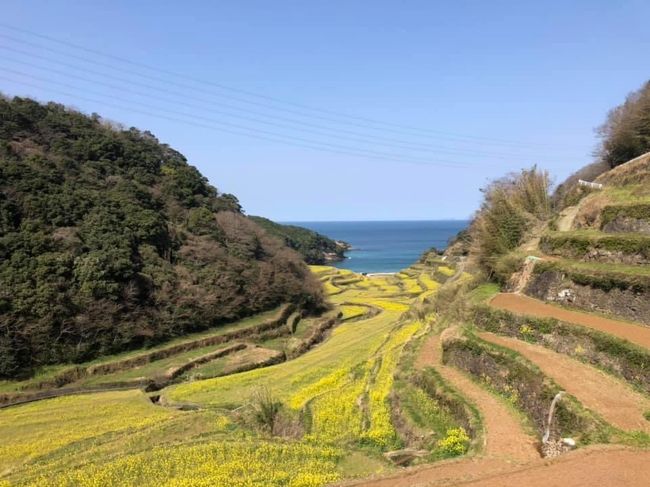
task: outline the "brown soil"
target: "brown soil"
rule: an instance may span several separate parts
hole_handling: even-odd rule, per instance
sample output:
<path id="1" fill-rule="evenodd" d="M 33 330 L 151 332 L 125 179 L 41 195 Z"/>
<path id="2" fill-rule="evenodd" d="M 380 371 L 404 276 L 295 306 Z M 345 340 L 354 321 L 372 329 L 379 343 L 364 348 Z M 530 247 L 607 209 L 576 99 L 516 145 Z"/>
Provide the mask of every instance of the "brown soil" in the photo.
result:
<path id="1" fill-rule="evenodd" d="M 618 446 L 597 446 L 584 448 L 551 460 L 540 458 L 534 446 L 534 440 L 524 432 L 520 422 L 504 404 L 456 369 L 441 364 L 440 336 L 431 336 L 424 345 L 416 363 L 417 367 L 434 366 L 447 382 L 459 390 L 480 409 L 485 428 L 485 450 L 476 457 L 466 457 L 408 468 L 394 475 L 349 482 L 344 485 L 383 487 L 401 487 L 412 486 L 445 487 L 455 485 L 468 485 L 486 487 L 522 486 L 533 487 L 547 487 L 551 486 L 574 487 L 608 486 L 615 487 L 644 487 L 650 484 L 650 451 L 640 451 Z"/>
<path id="2" fill-rule="evenodd" d="M 566 391 L 574 396 L 586 407 L 599 414 L 609 423 L 623 430 L 641 430 L 650 433 L 650 421 L 645 420 L 643 413 L 650 410 L 650 400 L 635 391 L 626 384 L 599 370 L 562 354 L 547 349 L 538 345 L 533 345 L 513 338 L 500 336 L 490 333 L 480 333 L 480 337 L 490 342 L 509 348 L 518 352 L 538 366 L 545 375 L 551 378 Z"/>
<path id="3" fill-rule="evenodd" d="M 518 486 L 535 487 L 549 487 L 553 486 L 572 487 L 597 487 L 601 486 L 614 487 L 644 487 L 650 485 L 650 452 L 621 449 L 594 449 L 590 450 L 580 450 L 551 461 L 540 461 L 524 469 L 489 478 L 485 477 L 462 485 L 489 487 Z M 409 485 L 414 485 L 395 483 L 394 486 Z"/>
<path id="4" fill-rule="evenodd" d="M 611 319 L 587 313 L 569 310 L 548 304 L 527 296 L 512 294 L 502 293 L 497 295 L 491 300 L 490 305 L 496 308 L 510 311 L 517 314 L 529 315 L 537 317 L 553 318 L 570 323 L 588 327 L 619 337 L 646 348 L 650 348 L 650 327 L 632 324 L 628 322 Z"/>
<path id="5" fill-rule="evenodd" d="M 574 220 L 580 208 L 578 205 L 574 206 L 568 207 L 561 211 L 559 218 L 557 222 L 557 231 L 570 231 L 572 228 Z"/>
<path id="6" fill-rule="evenodd" d="M 430 336 L 423 346 L 416 362 L 418 368 L 433 366 L 449 384 L 461 391 L 466 398 L 475 404 L 480 411 L 484 427 L 484 447 L 480 457 L 465 457 L 458 459 L 443 461 L 430 465 L 409 468 L 398 474 L 380 478 L 349 482 L 344 485 L 383 486 L 387 487 L 398 486 L 447 486 L 454 483 L 471 481 L 482 477 L 507 473 L 539 458 L 539 454 L 535 447 L 535 440 L 524 431 L 521 424 L 511 411 L 505 405 L 458 370 L 454 368 L 442 365 L 442 352 L 439 335 Z"/>
<path id="7" fill-rule="evenodd" d="M 443 487 L 459 485 L 467 485 L 485 487 L 523 486 L 530 487 L 645 487 L 650 484 L 650 452 L 635 450 L 618 446 L 594 446 L 575 451 L 554 459 L 537 459 L 525 465 L 510 465 L 498 460 L 486 458 L 453 460 L 425 466 L 413 467 L 393 476 L 345 484 L 358 486 L 389 487 Z"/>
<path id="8" fill-rule="evenodd" d="M 261 347 L 249 346 L 248 348 L 230 356 L 224 369 L 224 374 L 232 373 L 247 364 L 255 364 L 262 363 L 282 353 L 275 350 Z"/>
<path id="9" fill-rule="evenodd" d="M 540 457 L 535 445 L 535 439 L 525 432 L 520 422 L 508 407 L 487 391 L 478 385 L 457 369 L 442 365 L 441 357 L 442 353 L 439 336 L 435 335 L 430 337 L 424 345 L 417 362 L 418 367 L 433 366 L 447 382 L 459 391 L 480 410 L 485 430 L 485 442 L 483 455 L 493 458 L 497 458 L 508 463 L 521 463 Z"/>

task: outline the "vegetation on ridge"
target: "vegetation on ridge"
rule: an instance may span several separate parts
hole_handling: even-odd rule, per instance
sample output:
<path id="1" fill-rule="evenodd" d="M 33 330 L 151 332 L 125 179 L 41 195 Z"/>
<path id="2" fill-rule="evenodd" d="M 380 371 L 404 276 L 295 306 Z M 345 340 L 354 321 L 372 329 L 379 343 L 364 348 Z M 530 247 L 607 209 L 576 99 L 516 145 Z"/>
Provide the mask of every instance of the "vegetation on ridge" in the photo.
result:
<path id="1" fill-rule="evenodd" d="M 180 153 L 157 141 L 151 133 L 115 127 L 95 115 L 87 116 L 53 103 L 45 104 L 17 97 L 0 101 L 0 377 L 16 377 L 44 364 L 79 361 L 153 343 L 256 313 L 290 301 L 319 306 L 322 299 L 320 286 L 297 255 L 242 214 L 236 197 L 218 192 Z"/>
<path id="2" fill-rule="evenodd" d="M 480 266 L 489 274 L 494 274 L 498 259 L 521 244 L 527 232 L 539 222 L 549 217 L 551 210 L 549 194 L 550 183 L 548 174 L 534 167 L 495 181 L 483 190 L 484 200 L 470 227 L 471 243 L 473 252 Z"/>
<path id="3" fill-rule="evenodd" d="M 601 159 L 613 168 L 645 153 L 650 151 L 650 80 L 638 90 L 628 95 L 624 103 L 616 107 L 610 111 L 604 124 L 598 129 L 603 140 L 600 152 Z"/>
<path id="4" fill-rule="evenodd" d="M 345 251 L 350 248 L 349 244 L 339 241 L 334 240 L 324 235 L 306 228 L 294 225 L 280 224 L 259 216 L 249 216 L 253 221 L 263 228 L 269 233 L 283 240 L 286 245 L 300 253 L 308 264 L 324 264 L 329 261 L 343 260 Z"/>

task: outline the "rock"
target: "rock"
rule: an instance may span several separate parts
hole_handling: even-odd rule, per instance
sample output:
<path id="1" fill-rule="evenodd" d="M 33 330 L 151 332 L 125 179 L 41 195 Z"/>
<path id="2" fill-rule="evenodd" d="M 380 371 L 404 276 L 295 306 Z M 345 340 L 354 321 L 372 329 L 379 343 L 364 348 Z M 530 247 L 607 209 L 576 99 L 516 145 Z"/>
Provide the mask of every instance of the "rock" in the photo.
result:
<path id="1" fill-rule="evenodd" d="M 576 446 L 576 441 L 572 438 L 562 438 L 561 441 L 563 445 L 571 449 L 575 448 Z"/>
<path id="2" fill-rule="evenodd" d="M 573 448 L 564 444 L 564 439 L 560 440 L 552 440 L 547 442 L 542 445 L 541 451 L 543 458 L 554 458 L 559 456 L 567 452 Z M 569 440 L 573 441 L 574 446 L 575 444 L 575 440 L 568 438 L 565 440 Z"/>
<path id="3" fill-rule="evenodd" d="M 557 296 L 558 300 L 565 302 L 572 302 L 574 299 L 574 293 L 572 289 L 568 288 L 564 289 L 563 289 L 557 293 Z"/>
<path id="4" fill-rule="evenodd" d="M 642 218 L 638 219 L 619 215 L 617 218 L 603 226 L 602 230 L 607 233 L 638 233 L 650 235 L 650 221 Z"/>
<path id="5" fill-rule="evenodd" d="M 452 326 L 443 330 L 440 336 L 440 341 L 443 348 L 444 349 L 446 345 L 455 341 L 466 341 L 467 339 L 463 334 L 459 326 Z"/>
<path id="6" fill-rule="evenodd" d="M 410 464 L 414 460 L 425 456 L 430 453 L 426 450 L 420 450 L 408 448 L 406 449 L 391 451 L 384 453 L 385 458 L 386 458 L 395 464 L 401 466 Z"/>

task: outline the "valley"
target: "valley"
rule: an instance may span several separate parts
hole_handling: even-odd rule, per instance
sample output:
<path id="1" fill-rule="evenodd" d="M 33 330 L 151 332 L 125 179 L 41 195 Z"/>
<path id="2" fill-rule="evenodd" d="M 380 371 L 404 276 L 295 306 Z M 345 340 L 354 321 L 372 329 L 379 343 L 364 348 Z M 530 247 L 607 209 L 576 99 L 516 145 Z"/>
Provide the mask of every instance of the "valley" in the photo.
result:
<path id="1" fill-rule="evenodd" d="M 263 367 L 251 361 L 253 370 L 210 379 L 186 375 L 180 383 L 146 395 L 139 389 L 130 391 L 94 392 L 90 388 L 105 381 L 141 380 L 148 374 L 165 371 L 172 363 L 184 364 L 211 348 L 219 350 L 248 338 L 246 332 L 273 316 L 272 312 L 233 325 L 217 334 L 181 342 L 182 346 L 236 333 L 237 337 L 218 345 L 205 346 L 185 352 L 177 345 L 178 353 L 156 359 L 110 374 L 85 376 L 58 389 L 85 388 L 84 393 L 0 409 L 0 430 L 7 441 L 3 447 L 2 477 L 13 483 L 39 483 L 39 475 L 46 475 L 56 485 L 89 485 L 108 480 L 119 473 L 124 482 L 145 484 L 174 483 L 178 474 L 185 476 L 188 458 L 203 459 L 192 467 L 192 482 L 216 483 L 238 472 L 244 486 L 257 476 L 267 476 L 271 468 L 279 486 L 291 475 L 290 485 L 320 485 L 341 478 L 394 469 L 382 457 L 381 452 L 400 447 L 403 441 L 394 426 L 390 398 L 403 347 L 427 330 L 426 317 L 409 316 L 408 311 L 438 287 L 434 267 L 421 266 L 394 277 L 366 277 L 328 267 L 312 267 L 316 275 L 329 284 L 337 321 L 322 344 L 280 364 Z M 260 431 L 246 415 L 260 389 L 282 403 L 283 416 L 271 431 Z M 468 446 L 461 441 L 455 451 L 446 446 L 435 447 L 459 423 L 450 412 L 438 417 L 435 398 L 430 398 L 436 433 L 428 442 L 435 448 L 427 455 L 444 456 L 462 453 Z M 311 331 L 321 319 L 305 318 L 283 343 L 276 337 L 259 344 L 277 348 L 290 355 L 292 344 Z M 84 370 L 114 364 L 137 363 L 138 353 L 78 367 Z M 30 384 L 4 383 L 2 388 L 27 393 Z M 272 465 L 256 457 L 258 448 L 275 457 Z M 152 474 L 159 462 L 174 465 L 170 470 Z M 111 451 L 124 450 L 119 459 L 111 460 Z M 220 472 L 210 467 L 219 457 Z M 56 435 L 61 427 L 74 435 Z M 421 389 L 413 389 L 417 398 L 426 393 Z M 154 404 L 147 396 L 160 396 Z M 124 478 L 126 464 L 130 473 Z M 102 404 L 97 410 L 90 404 Z"/>
<path id="2" fill-rule="evenodd" d="M 644 147 L 650 111 L 650 82 L 607 116 L 600 159 L 554 187 L 549 173 L 534 166 L 493 180 L 482 189 L 482 202 L 470 222 L 320 222 L 326 227 L 364 236 L 365 249 L 302 227 L 246 215 L 235 195 L 218 191 L 180 154 L 147 132 L 117 127 L 95 114 L 88 116 L 60 105 L 19 98 L 0 98 L 0 298 L 0 486 L 216 486 L 251 487 L 514 485 L 618 485 L 646 487 L 650 481 L 650 138 Z M 459 232 L 440 249 L 428 245 L 428 230 L 439 240 L 452 228 Z M 362 252 L 356 262 L 346 269 L 345 251 Z M 400 251 L 382 248 L 392 241 Z M 392 273 L 400 261 L 409 265 Z"/>

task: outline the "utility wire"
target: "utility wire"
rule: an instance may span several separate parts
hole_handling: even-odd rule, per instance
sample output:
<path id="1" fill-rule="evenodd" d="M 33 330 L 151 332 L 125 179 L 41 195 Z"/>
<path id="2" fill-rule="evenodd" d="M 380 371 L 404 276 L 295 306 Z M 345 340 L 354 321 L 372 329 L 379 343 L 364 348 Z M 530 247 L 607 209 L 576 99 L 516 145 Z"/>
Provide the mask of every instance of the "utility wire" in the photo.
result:
<path id="1" fill-rule="evenodd" d="M 67 96 L 130 112 L 142 114 L 148 116 L 220 132 L 274 142 L 287 143 L 294 146 L 352 156 L 360 156 L 365 158 L 435 167 L 470 168 L 476 169 L 476 165 L 453 161 L 431 160 L 408 158 L 401 157 L 400 155 L 364 150 L 304 139 L 251 129 L 244 127 L 245 131 L 233 130 L 214 125 L 206 124 L 171 116 L 164 115 L 151 111 L 136 109 L 131 106 L 132 102 L 114 97 L 110 97 L 131 105 L 123 105 L 99 100 L 82 96 L 76 93 L 55 89 L 45 86 L 28 83 L 0 75 L 0 79 L 11 82 L 39 89 L 49 90 Z M 177 112 L 168 110 L 164 111 L 187 117 L 198 118 L 194 115 Z M 214 121 L 219 125 L 232 125 Z M 159 108 L 151 107 L 155 110 L 160 110 Z"/>
<path id="2" fill-rule="evenodd" d="M 147 92 L 140 91 L 85 77 L 27 62 L 10 58 L 3 58 L 11 62 L 23 65 L 50 73 L 54 73 L 70 78 L 104 86 L 112 89 L 130 93 L 147 98 L 186 107 L 191 107 L 216 114 L 225 115 L 252 122 L 277 127 L 282 127 L 323 136 L 332 137 L 327 131 L 334 133 L 336 137 L 356 142 L 368 143 L 390 147 L 397 147 L 419 152 L 426 152 L 443 153 L 455 155 L 467 155 L 521 159 L 525 158 L 525 154 L 508 154 L 474 150 L 470 149 L 462 150 L 457 150 L 425 144 L 416 144 L 397 139 L 387 139 L 357 132 L 349 132 L 288 119 L 290 124 L 260 119 L 226 111 L 207 108 L 206 105 L 214 105 L 210 101 L 182 93 L 172 92 L 168 90 L 161 90 L 153 86 L 135 83 L 139 86 L 146 88 Z M 151 95 L 152 90 L 170 93 L 174 96 L 181 97 L 183 101 Z M 118 82 L 129 83 L 129 80 L 93 71 L 86 71 L 94 75 L 118 80 Z M 31 54 L 22 51 L 0 46 L 0 49 L 8 50 L 19 54 L 31 56 Z M 82 71 L 83 68 L 54 61 L 58 64 Z M 200 102 L 200 105 L 186 102 L 188 98 Z M 46 57 L 34 55 L 32 56 L 50 62 Z M 309 129 L 304 126 L 321 128 L 326 131 Z"/>
<path id="3" fill-rule="evenodd" d="M 62 45 L 80 51 L 99 56 L 142 69 L 171 76 L 225 91 L 242 95 L 259 100 L 268 100 L 276 105 L 257 103 L 245 98 L 236 98 L 239 102 L 247 103 L 298 114 L 346 124 L 360 126 L 368 129 L 398 132 L 410 131 L 421 135 L 436 135 L 461 140 L 483 141 L 484 143 L 517 146 L 529 148 L 536 146 L 541 147 L 548 147 L 542 144 L 535 144 L 469 135 L 455 134 L 417 127 L 386 122 L 365 117 L 318 108 L 284 100 L 246 90 L 236 88 L 211 81 L 204 80 L 141 63 L 86 47 L 77 44 L 6 24 L 0 22 L 0 27 L 8 30 Z M 298 111 L 276 106 L 277 104 L 291 106 L 313 114 L 307 115 Z M 315 112 L 330 115 L 327 117 L 314 115 Z M 133 72 L 130 73 L 140 76 L 148 76 L 141 73 Z M 172 81 L 155 78 L 159 81 L 169 83 Z M 105 63 L 100 63 L 107 67 L 116 68 Z M 368 127 L 367 124 L 377 125 L 380 127 Z M 27 41 L 11 38 L 19 42 Z M 359 125 L 359 121 L 363 122 L 367 125 Z M 44 49 L 54 50 L 41 46 L 37 46 Z M 94 62 L 88 59 L 83 58 L 87 62 Z M 353 119 L 356 123 L 351 122 Z"/>
<path id="4" fill-rule="evenodd" d="M 119 77 L 111 74 L 94 71 L 87 68 L 53 59 L 40 55 L 6 46 L 0 45 L 0 48 L 8 51 L 78 70 L 126 83 L 130 85 L 134 84 L 148 89 L 176 95 L 197 100 L 203 104 L 207 103 L 212 105 L 229 108 L 251 114 L 305 126 L 309 126 L 341 133 L 354 134 L 379 140 L 386 140 L 401 144 L 405 144 L 449 152 L 455 149 L 443 148 L 429 144 L 418 142 L 407 141 L 351 131 L 346 129 L 338 129 L 325 126 L 308 121 L 293 119 L 281 116 L 262 113 L 233 105 L 188 95 L 188 91 L 196 91 L 196 88 L 177 83 L 171 82 L 172 86 L 179 86 L 185 90 L 181 93 Z M 109 65 L 74 56 L 81 60 L 130 74 L 134 74 L 130 70 L 117 69 Z M 504 157 L 522 157 L 522 154 L 497 154 Z M 47 51 L 54 51 L 48 48 L 29 43 L 29 45 L 35 46 Z M 486 152 L 472 151 L 481 156 Z M 377 130 L 371 127 L 363 127 L 367 130 Z M 454 151 L 458 153 L 471 151 L 466 149 L 462 151 Z M 159 78 L 146 77 L 160 82 Z M 0 37 L 14 38 L 0 34 Z M 62 74 L 70 76 L 67 72 Z M 215 94 L 208 92 L 211 96 Z M 516 147 L 511 147 L 516 150 Z"/>

